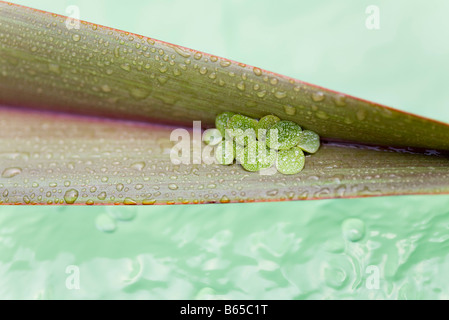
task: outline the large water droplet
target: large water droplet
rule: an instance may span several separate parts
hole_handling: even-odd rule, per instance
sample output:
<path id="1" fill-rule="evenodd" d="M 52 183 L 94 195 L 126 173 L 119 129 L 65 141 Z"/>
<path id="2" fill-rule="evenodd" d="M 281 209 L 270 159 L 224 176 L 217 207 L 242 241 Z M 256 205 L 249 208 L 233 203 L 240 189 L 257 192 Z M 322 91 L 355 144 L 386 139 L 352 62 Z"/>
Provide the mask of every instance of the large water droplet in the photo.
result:
<path id="1" fill-rule="evenodd" d="M 147 89 L 135 87 L 130 89 L 130 95 L 137 100 L 142 100 L 148 97 L 149 93 L 149 92 Z"/>
<path id="2" fill-rule="evenodd" d="M 23 198 L 23 201 L 27 204 L 29 204 L 31 200 L 30 199 L 29 197 L 25 195 Z"/>
<path id="3" fill-rule="evenodd" d="M 364 237 L 365 231 L 365 225 L 363 221 L 359 219 L 353 218 L 344 221 L 342 225 L 342 229 L 343 235 L 346 239 L 352 242 L 356 242 L 360 240 Z"/>
<path id="4" fill-rule="evenodd" d="M 274 94 L 276 98 L 281 99 L 285 98 L 287 95 L 288 94 L 284 91 L 276 91 Z"/>
<path id="5" fill-rule="evenodd" d="M 105 214 L 100 214 L 96 219 L 95 224 L 98 230 L 108 233 L 114 232 L 116 229 L 116 224 L 115 220 L 110 217 L 109 215 Z"/>
<path id="6" fill-rule="evenodd" d="M 185 58 L 187 58 L 191 56 L 191 54 L 183 49 L 179 47 L 175 46 L 173 46 L 173 48 L 177 54 L 178 53 L 181 56 Z"/>
<path id="7" fill-rule="evenodd" d="M 288 105 L 284 105 L 284 112 L 288 115 L 295 115 L 296 111 L 296 108 L 292 106 Z"/>
<path id="8" fill-rule="evenodd" d="M 105 200 L 106 196 L 107 196 L 106 192 L 102 192 L 97 196 L 99 200 Z"/>
<path id="9" fill-rule="evenodd" d="M 7 168 L 3 171 L 2 176 L 4 178 L 11 178 L 15 176 L 20 174 L 22 171 L 22 169 L 18 167 L 9 167 L 11 168 Z"/>
<path id="10" fill-rule="evenodd" d="M 256 76 L 261 76 L 262 74 L 262 72 L 260 68 L 255 67 L 254 69 L 253 67 L 253 71 Z"/>
<path id="11" fill-rule="evenodd" d="M 317 91 L 319 92 L 314 92 L 312 93 L 312 97 L 313 101 L 318 102 L 322 101 L 324 100 L 324 96 L 323 92 Z"/>
<path id="12" fill-rule="evenodd" d="M 64 195 L 64 199 L 67 204 L 73 204 L 77 199 L 79 194 L 77 190 L 75 189 L 68 189 Z"/>
<path id="13" fill-rule="evenodd" d="M 144 199 L 142 202 L 143 205 L 153 205 L 156 201 L 157 200 L 151 199 Z"/>
<path id="14" fill-rule="evenodd" d="M 178 188 L 179 187 L 175 184 L 169 184 L 168 187 L 170 190 L 177 190 Z"/>
<path id="15" fill-rule="evenodd" d="M 126 198 L 125 198 L 123 203 L 126 205 L 136 205 L 137 203 L 136 201 L 128 197 Z"/>

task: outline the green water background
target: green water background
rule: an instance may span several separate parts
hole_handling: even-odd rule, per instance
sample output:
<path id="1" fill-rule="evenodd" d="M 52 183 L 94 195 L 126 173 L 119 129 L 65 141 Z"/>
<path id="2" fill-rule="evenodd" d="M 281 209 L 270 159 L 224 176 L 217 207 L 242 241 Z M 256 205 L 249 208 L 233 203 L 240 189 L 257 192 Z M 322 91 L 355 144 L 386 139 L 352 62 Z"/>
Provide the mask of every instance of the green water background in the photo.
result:
<path id="1" fill-rule="evenodd" d="M 449 196 L 409 196 L 277 203 L 135 207 L 0 207 L 0 298 L 155 298 L 295 299 L 312 298 L 449 298 Z M 229 58 L 449 123 L 448 59 L 449 55 L 449 1 L 369 1 L 357 0 L 333 1 L 180 1 L 76 1 L 12 1 L 65 15 L 68 4 L 80 7 L 81 19 L 149 36 Z M 377 5 L 380 10 L 380 30 L 368 30 L 365 26 L 367 5 Z M 79 269 L 79 289 L 73 289 L 67 282 L 71 275 L 70 265 Z"/>

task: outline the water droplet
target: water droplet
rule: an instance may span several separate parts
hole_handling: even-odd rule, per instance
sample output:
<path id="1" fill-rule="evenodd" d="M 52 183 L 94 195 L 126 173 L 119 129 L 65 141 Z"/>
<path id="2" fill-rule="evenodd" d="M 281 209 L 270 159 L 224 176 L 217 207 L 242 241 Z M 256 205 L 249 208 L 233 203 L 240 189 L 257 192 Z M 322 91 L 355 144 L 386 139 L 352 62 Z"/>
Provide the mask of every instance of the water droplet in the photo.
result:
<path id="1" fill-rule="evenodd" d="M 157 200 L 151 199 L 144 199 L 142 202 L 143 205 L 153 205 L 156 201 Z"/>
<path id="2" fill-rule="evenodd" d="M 131 69 L 130 65 L 127 63 L 123 63 L 125 64 L 121 64 L 120 67 L 122 69 L 126 71 L 130 71 Z"/>
<path id="3" fill-rule="evenodd" d="M 137 203 L 136 201 L 128 197 L 126 198 L 125 198 L 123 203 L 126 205 L 136 205 Z"/>
<path id="4" fill-rule="evenodd" d="M 262 91 L 257 92 L 257 96 L 260 98 L 262 98 L 266 95 L 267 91 L 266 90 L 262 90 Z"/>
<path id="5" fill-rule="evenodd" d="M 130 91 L 129 90 L 131 96 L 137 100 L 142 100 L 148 97 L 148 96 L 150 92 L 147 90 L 142 88 L 134 87 L 135 88 L 131 88 Z"/>
<path id="6" fill-rule="evenodd" d="M 116 227 L 116 223 L 109 215 L 105 214 L 101 214 L 96 218 L 95 223 L 97 229 L 103 232 L 110 233 L 115 231 L 117 226 Z"/>
<path id="7" fill-rule="evenodd" d="M 284 91 L 276 91 L 274 94 L 276 98 L 281 99 L 286 97 L 287 95 L 288 94 Z"/>
<path id="8" fill-rule="evenodd" d="M 133 163 L 130 167 L 135 170 L 142 171 L 144 168 L 146 164 L 145 162 L 141 161 Z"/>
<path id="9" fill-rule="evenodd" d="M 180 55 L 181 56 L 185 58 L 187 58 L 191 56 L 191 54 L 183 49 L 179 47 L 175 46 L 173 46 L 174 51 Z"/>
<path id="10" fill-rule="evenodd" d="M 346 97 L 344 95 L 340 95 L 340 94 L 336 96 L 335 97 L 335 104 L 338 106 L 342 107 L 346 105 Z"/>
<path id="11" fill-rule="evenodd" d="M 316 112 L 316 118 L 317 116 L 320 120 L 321 119 L 325 120 L 329 118 L 328 114 L 325 112 L 320 110 Z"/>
<path id="12" fill-rule="evenodd" d="M 237 88 L 242 91 L 246 90 L 245 89 L 245 85 L 244 82 L 240 82 L 237 84 Z"/>
<path id="13" fill-rule="evenodd" d="M 97 196 L 99 200 L 105 200 L 106 196 L 107 196 L 106 192 L 102 192 Z"/>
<path id="14" fill-rule="evenodd" d="M 231 64 L 231 62 L 227 60 L 221 60 L 220 63 L 221 66 L 224 67 L 229 67 Z"/>
<path id="15" fill-rule="evenodd" d="M 161 84 L 163 85 L 164 84 L 168 81 L 169 78 L 167 76 L 163 75 L 162 75 L 158 77 L 157 76 L 157 81 Z"/>
<path id="16" fill-rule="evenodd" d="M 288 105 L 284 105 L 284 112 L 289 115 L 295 115 L 296 111 L 296 108 L 292 106 Z"/>
<path id="17" fill-rule="evenodd" d="M 23 198 L 23 201 L 27 204 L 29 204 L 31 200 L 30 199 L 29 197 L 25 195 Z"/>
<path id="18" fill-rule="evenodd" d="M 324 100 L 324 96 L 323 92 L 317 91 L 312 93 L 312 97 L 313 101 L 318 102 L 322 101 Z"/>
<path id="19" fill-rule="evenodd" d="M 90 199 L 89 198 L 86 202 L 86 205 L 93 205 L 94 203 L 94 201 Z"/>
<path id="20" fill-rule="evenodd" d="M 135 187 L 136 190 L 140 190 L 145 186 L 142 184 L 136 184 Z"/>
<path id="21" fill-rule="evenodd" d="M 261 76 L 262 74 L 262 72 L 260 68 L 255 67 L 254 69 L 253 67 L 253 71 L 256 76 Z"/>
<path id="22" fill-rule="evenodd" d="M 79 194 L 77 190 L 75 189 L 70 189 L 66 191 L 64 195 L 64 199 L 67 204 L 73 204 L 77 199 Z"/>
<path id="23" fill-rule="evenodd" d="M 9 167 L 11 168 L 7 168 L 3 171 L 2 176 L 4 178 L 11 178 L 15 176 L 20 174 L 22 171 L 22 169 L 18 167 Z"/>
<path id="24" fill-rule="evenodd" d="M 120 183 L 116 185 L 116 190 L 120 192 L 121 191 L 124 189 L 124 185 L 121 183 Z"/>
<path id="25" fill-rule="evenodd" d="M 176 76 L 180 76 L 181 75 L 181 71 L 179 69 L 175 68 L 173 70 L 173 74 Z"/>
<path id="26" fill-rule="evenodd" d="M 272 78 L 271 77 L 270 82 L 272 85 L 277 85 L 278 83 L 278 79 L 276 78 Z"/>
<path id="27" fill-rule="evenodd" d="M 199 73 L 203 75 L 207 74 L 208 70 L 207 68 L 203 66 L 203 67 L 200 68 Z"/>
<path id="28" fill-rule="evenodd" d="M 170 190 L 177 190 L 178 188 L 179 187 L 175 184 L 169 184 L 168 187 Z"/>
<path id="29" fill-rule="evenodd" d="M 344 221 L 342 225 L 342 229 L 343 235 L 346 239 L 352 242 L 356 242 L 360 240 L 364 237 L 365 233 L 365 225 L 363 221 L 359 219 L 353 218 Z"/>
<path id="30" fill-rule="evenodd" d="M 197 52 L 194 54 L 194 59 L 198 60 L 201 59 L 202 55 L 201 53 Z"/>
<path id="31" fill-rule="evenodd" d="M 220 203 L 230 203 L 230 199 L 225 195 L 224 194 L 220 200 Z"/>
<path id="32" fill-rule="evenodd" d="M 72 40 L 76 42 L 80 41 L 81 38 L 79 34 L 73 34 L 72 36 Z"/>

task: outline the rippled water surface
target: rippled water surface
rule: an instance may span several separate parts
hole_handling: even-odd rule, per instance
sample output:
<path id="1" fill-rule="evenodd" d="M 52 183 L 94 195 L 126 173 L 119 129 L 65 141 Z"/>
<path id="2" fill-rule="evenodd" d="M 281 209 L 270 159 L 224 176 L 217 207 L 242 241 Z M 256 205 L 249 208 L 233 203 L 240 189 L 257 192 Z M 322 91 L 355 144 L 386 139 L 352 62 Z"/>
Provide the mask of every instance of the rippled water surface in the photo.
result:
<path id="1" fill-rule="evenodd" d="M 449 196 L 404 196 L 343 200 L 304 201 L 277 203 L 134 207 L 21 207 L 3 206 L 0 218 L 0 298 L 113 298 L 192 299 L 196 298 L 235 299 L 372 298 L 449 298 Z M 79 273 L 79 289 L 72 288 L 73 266 Z"/>

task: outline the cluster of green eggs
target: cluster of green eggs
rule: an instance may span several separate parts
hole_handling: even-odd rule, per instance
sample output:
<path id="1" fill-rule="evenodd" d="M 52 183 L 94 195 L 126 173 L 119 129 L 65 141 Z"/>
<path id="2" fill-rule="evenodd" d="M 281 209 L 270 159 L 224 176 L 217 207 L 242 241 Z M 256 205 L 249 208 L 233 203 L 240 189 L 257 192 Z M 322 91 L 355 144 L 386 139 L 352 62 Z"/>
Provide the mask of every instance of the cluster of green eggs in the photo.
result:
<path id="1" fill-rule="evenodd" d="M 267 115 L 258 120 L 247 116 L 230 112 L 223 112 L 217 116 L 215 122 L 216 128 L 206 130 L 203 140 L 210 145 L 215 146 L 215 157 L 218 163 L 225 165 L 233 164 L 235 159 L 247 171 L 255 172 L 275 166 L 278 172 L 285 174 L 296 174 L 304 168 L 305 160 L 305 153 L 316 153 L 320 146 L 320 138 L 318 134 L 310 130 L 302 130 L 297 123 L 281 119 L 274 115 Z"/>

